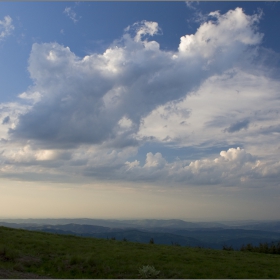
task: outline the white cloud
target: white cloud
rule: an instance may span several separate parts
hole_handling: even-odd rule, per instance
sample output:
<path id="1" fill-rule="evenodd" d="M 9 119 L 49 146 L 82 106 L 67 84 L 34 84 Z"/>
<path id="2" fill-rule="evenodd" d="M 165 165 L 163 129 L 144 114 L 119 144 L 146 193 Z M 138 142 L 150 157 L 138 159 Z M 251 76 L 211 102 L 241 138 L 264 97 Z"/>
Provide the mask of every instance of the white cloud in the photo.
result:
<path id="1" fill-rule="evenodd" d="M 12 24 L 12 18 L 9 16 L 5 16 L 3 20 L 0 20 L 0 40 L 2 40 L 11 34 L 11 33 L 14 29 L 14 26 Z"/>
<path id="2" fill-rule="evenodd" d="M 166 162 L 163 158 L 161 154 L 162 153 L 156 153 L 154 156 L 152 153 L 148 153 L 146 157 L 146 164 L 145 162 L 144 168 L 150 168 L 154 167 L 159 168 L 163 167 L 166 163 Z"/>
<path id="3" fill-rule="evenodd" d="M 133 28 L 136 29 L 136 34 L 134 38 L 135 41 L 137 42 L 142 41 L 143 36 L 146 35 L 154 36 L 154 35 L 159 33 L 160 29 L 157 22 L 145 21 L 146 20 L 136 23 L 133 24 Z M 127 26 L 126 31 L 130 30 L 130 27 L 128 27 Z"/>
<path id="4" fill-rule="evenodd" d="M 253 157 L 248 153 L 246 153 L 244 149 L 240 149 L 239 147 L 236 149 L 232 148 L 227 151 L 222 151 L 220 154 L 222 160 L 229 161 L 237 161 L 241 163 L 244 163 L 253 161 Z M 217 159 L 216 162 L 218 161 Z"/>
<path id="5" fill-rule="evenodd" d="M 245 46 L 258 44 L 262 41 L 263 34 L 255 32 L 254 26 L 259 20 L 261 16 L 257 15 L 249 16 L 245 14 L 241 8 L 236 8 L 235 10 L 231 10 L 222 16 L 218 11 L 208 14 L 216 20 L 214 21 L 209 21 L 202 24 L 197 30 L 196 34 L 188 35 L 181 37 L 181 41 L 179 47 L 179 53 L 194 57 L 202 57 L 208 59 L 209 64 L 211 62 L 217 63 L 219 57 L 226 61 L 224 63 L 234 54 L 234 50 L 240 52 Z M 213 56 L 216 60 L 212 62 Z"/>

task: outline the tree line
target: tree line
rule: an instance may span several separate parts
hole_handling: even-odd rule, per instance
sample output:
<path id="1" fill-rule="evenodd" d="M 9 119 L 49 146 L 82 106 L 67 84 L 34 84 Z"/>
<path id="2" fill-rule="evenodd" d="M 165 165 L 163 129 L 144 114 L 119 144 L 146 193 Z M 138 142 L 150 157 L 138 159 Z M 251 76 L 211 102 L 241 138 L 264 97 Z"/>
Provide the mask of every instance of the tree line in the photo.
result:
<path id="1" fill-rule="evenodd" d="M 242 245 L 240 249 L 240 251 L 245 251 L 262 253 L 271 254 L 280 254 L 280 241 L 276 242 L 272 242 L 270 243 L 264 242 L 266 243 L 261 243 L 257 246 L 255 246 L 250 243 L 246 245 Z M 233 251 L 234 250 L 232 246 L 223 245 L 223 250 L 229 251 Z"/>

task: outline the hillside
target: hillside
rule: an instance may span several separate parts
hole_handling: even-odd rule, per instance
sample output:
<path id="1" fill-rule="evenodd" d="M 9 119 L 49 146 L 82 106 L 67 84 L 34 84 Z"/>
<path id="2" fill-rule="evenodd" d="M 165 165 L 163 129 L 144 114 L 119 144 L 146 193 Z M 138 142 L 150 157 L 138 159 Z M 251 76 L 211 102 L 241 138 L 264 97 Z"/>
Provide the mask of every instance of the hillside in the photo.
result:
<path id="1" fill-rule="evenodd" d="M 99 239 L 46 233 L 0 227 L 0 278 L 138 278 L 145 277 L 143 273 L 139 275 L 139 269 L 148 265 L 153 266 L 159 273 L 158 278 L 280 278 L 280 255 L 272 255 L 247 252 L 215 250 L 151 244 L 143 244 L 130 242 Z"/>

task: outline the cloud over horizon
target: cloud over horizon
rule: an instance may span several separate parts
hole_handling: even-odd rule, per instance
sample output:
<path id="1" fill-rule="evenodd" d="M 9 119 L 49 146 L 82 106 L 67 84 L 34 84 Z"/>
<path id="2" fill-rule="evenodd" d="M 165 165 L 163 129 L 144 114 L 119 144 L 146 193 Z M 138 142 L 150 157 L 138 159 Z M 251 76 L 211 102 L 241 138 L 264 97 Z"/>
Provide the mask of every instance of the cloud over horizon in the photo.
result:
<path id="1" fill-rule="evenodd" d="M 122 37 L 114 42 L 104 53 L 94 53 L 80 58 L 67 47 L 57 43 L 34 43 L 30 54 L 28 70 L 34 83 L 20 95 L 17 103 L 1 104 L 1 148 L 2 174 L 15 174 L 40 173 L 44 179 L 50 174 L 60 175 L 64 178 L 69 174 L 102 179 L 137 181 L 176 182 L 185 185 L 243 185 L 270 176 L 279 177 L 279 162 L 272 155 L 278 144 L 279 125 L 276 117 L 279 113 L 279 81 L 267 75 L 265 63 L 256 60 L 266 52 L 260 48 L 264 34 L 257 32 L 261 14 L 246 15 L 240 7 L 223 14 L 216 11 L 210 13 L 207 21 L 202 23 L 195 34 L 181 36 L 177 51 L 164 51 L 155 39 L 162 32 L 158 23 L 144 20 L 127 27 Z M 149 141 L 164 144 L 167 148 L 203 145 L 216 145 L 222 143 L 229 147 L 226 151 L 220 150 L 220 156 L 210 154 L 199 160 L 176 160 L 170 163 L 161 152 L 148 152 L 143 166 L 137 158 L 138 148 Z M 270 150 L 260 151 L 259 144 L 272 143 Z M 271 133 L 260 133 L 269 128 Z M 65 11 L 70 18 L 71 10 Z"/>

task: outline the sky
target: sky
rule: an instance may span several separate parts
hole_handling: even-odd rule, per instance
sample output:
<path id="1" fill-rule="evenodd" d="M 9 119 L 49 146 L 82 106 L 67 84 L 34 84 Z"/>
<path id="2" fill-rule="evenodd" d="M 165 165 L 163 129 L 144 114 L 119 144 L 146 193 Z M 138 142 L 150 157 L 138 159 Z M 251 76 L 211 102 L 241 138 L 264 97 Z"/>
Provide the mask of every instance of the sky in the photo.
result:
<path id="1" fill-rule="evenodd" d="M 279 220 L 280 204 L 280 119 L 280 48 L 279 25 L 280 2 L 72 2 L 0 2 L 0 218 L 79 218 L 136 219 L 148 218 L 214 221 L 223 220 Z"/>

